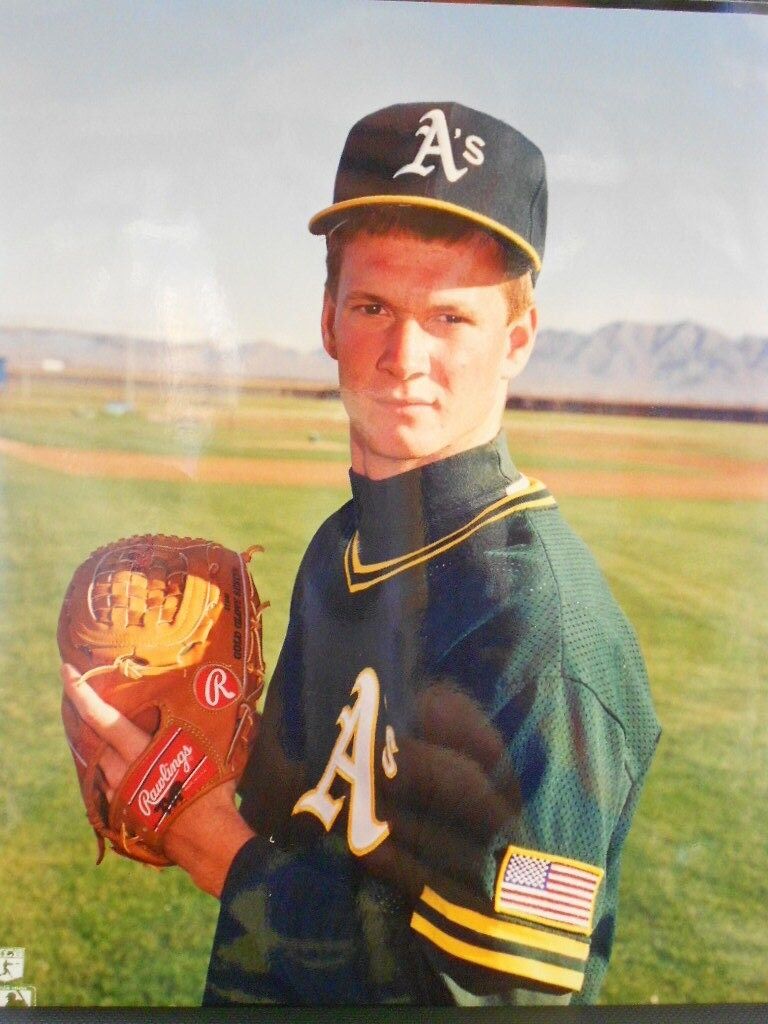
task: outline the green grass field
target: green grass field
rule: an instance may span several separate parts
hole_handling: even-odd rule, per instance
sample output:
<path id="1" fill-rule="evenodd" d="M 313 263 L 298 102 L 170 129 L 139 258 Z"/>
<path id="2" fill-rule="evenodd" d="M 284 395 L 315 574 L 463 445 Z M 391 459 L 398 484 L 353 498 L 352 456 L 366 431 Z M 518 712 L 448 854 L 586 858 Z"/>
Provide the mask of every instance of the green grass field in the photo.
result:
<path id="1" fill-rule="evenodd" d="M 273 666 L 285 627 L 292 580 L 304 547 L 320 521 L 346 498 L 345 490 L 171 483 L 66 476 L 0 455 L 0 771 L 6 784 L 0 793 L 0 945 L 26 947 L 25 984 L 35 985 L 40 1005 L 196 1005 L 201 995 L 217 907 L 177 870 L 153 871 L 111 855 L 95 869 L 96 845 L 82 812 L 73 766 L 61 729 L 55 633 L 60 600 L 74 567 L 99 543 L 139 531 L 211 535 L 236 548 L 259 541 L 267 549 L 252 565 L 259 588 L 272 604 L 265 617 L 266 657 Z M 619 492 L 611 498 L 560 497 L 565 515 L 592 547 L 641 638 L 664 734 L 626 850 L 617 941 L 603 996 L 604 1003 L 766 1001 L 768 844 L 764 822 L 768 780 L 768 673 L 765 666 L 768 594 L 768 519 L 764 502 L 622 498 Z M 253 397 L 236 406 L 207 406 L 198 398 L 194 416 L 166 401 L 162 418 L 148 418 L 158 403 L 143 395 L 135 412 L 117 419 L 103 412 L 108 393 L 34 385 L 0 395 L 0 436 L 32 443 L 149 452 L 346 460 L 344 420 L 337 402 Z M 523 469 L 569 466 L 649 470 L 656 451 L 756 461 L 765 456 L 768 427 L 520 413 L 507 420 L 512 451 Z M 597 432 L 615 437 L 615 446 L 589 447 L 589 437 Z"/>

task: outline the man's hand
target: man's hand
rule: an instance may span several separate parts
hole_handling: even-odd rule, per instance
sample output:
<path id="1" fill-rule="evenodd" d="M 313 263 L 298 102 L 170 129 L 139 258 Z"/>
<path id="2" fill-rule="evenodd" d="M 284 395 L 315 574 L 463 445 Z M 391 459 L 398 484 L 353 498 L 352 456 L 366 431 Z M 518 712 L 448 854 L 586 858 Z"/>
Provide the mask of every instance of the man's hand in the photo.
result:
<path id="1" fill-rule="evenodd" d="M 215 788 L 197 800 L 169 826 L 164 838 L 164 851 L 167 857 L 188 873 L 197 887 L 218 898 L 233 859 L 244 843 L 255 835 L 240 815 L 234 803 L 236 781 L 232 780 Z M 65 692 L 81 718 L 107 745 L 98 763 L 106 779 L 106 797 L 110 802 L 130 766 L 150 744 L 151 736 L 102 699 L 71 665 L 64 664 L 60 670 Z"/>

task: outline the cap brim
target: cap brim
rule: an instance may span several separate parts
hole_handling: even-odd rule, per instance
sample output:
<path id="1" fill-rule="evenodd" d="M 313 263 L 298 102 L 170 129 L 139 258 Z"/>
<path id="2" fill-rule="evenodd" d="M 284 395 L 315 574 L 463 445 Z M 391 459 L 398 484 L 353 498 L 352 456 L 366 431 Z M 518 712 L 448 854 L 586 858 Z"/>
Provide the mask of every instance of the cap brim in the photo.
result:
<path id="1" fill-rule="evenodd" d="M 426 208 L 455 215 L 497 235 L 524 252 L 531 259 L 535 272 L 539 272 L 541 268 L 541 258 L 534 248 L 521 236 L 493 219 L 467 208 L 445 201 L 426 197 L 391 194 L 365 196 L 342 201 L 320 211 L 311 218 L 308 225 L 310 232 L 316 235 L 326 234 L 343 219 L 343 214 L 347 211 L 366 207 L 390 205 Z"/>

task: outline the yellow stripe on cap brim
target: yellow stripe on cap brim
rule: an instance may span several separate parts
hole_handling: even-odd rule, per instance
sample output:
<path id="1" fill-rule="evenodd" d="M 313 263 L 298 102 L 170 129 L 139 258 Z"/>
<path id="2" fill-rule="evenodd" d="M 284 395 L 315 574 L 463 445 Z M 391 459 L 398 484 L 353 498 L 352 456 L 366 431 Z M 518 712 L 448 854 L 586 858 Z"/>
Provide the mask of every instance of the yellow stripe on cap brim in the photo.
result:
<path id="1" fill-rule="evenodd" d="M 534 248 L 521 236 L 504 225 L 482 214 L 462 206 L 441 200 L 425 197 L 394 194 L 385 194 L 360 197 L 343 201 L 324 209 L 312 217 L 309 223 L 309 231 L 314 234 L 322 234 L 318 227 L 322 222 L 333 215 L 343 211 L 373 206 L 394 205 L 425 208 L 456 215 L 498 235 L 514 244 L 529 256 L 537 272 L 541 271 L 541 258 Z"/>

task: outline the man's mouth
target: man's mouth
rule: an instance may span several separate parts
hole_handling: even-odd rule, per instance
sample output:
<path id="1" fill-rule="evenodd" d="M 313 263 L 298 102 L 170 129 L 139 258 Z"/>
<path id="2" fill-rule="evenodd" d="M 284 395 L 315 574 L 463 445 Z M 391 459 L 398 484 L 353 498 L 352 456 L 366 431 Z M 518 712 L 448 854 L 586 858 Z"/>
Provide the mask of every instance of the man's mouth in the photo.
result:
<path id="1" fill-rule="evenodd" d="M 432 407 L 436 404 L 435 401 L 420 397 L 414 396 L 383 395 L 378 397 L 377 401 L 381 404 L 391 407 L 404 409 L 413 408 L 425 408 Z"/>

